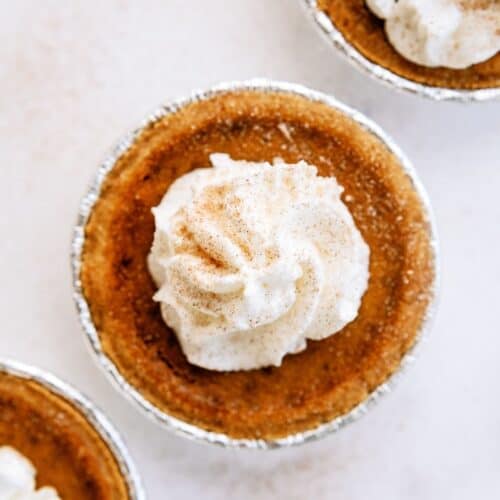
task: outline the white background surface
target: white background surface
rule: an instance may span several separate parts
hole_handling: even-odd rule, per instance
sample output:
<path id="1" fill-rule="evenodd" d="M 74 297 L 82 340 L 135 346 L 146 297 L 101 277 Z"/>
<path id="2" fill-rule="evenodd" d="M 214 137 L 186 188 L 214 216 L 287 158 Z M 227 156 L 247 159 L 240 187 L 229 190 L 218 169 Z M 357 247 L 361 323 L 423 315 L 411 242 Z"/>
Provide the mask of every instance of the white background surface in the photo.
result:
<path id="1" fill-rule="evenodd" d="M 500 103 L 466 105 L 434 103 L 383 88 L 346 64 L 325 42 L 295 0 L 165 0 L 134 2 L 130 0 L 72 1 L 0 0 L 0 278 L 1 355 L 39 365 L 75 384 L 104 409 L 124 435 L 152 499 L 286 499 L 385 500 L 500 499 L 500 329 L 498 317 L 500 289 Z M 70 236 L 79 200 L 108 148 L 161 102 L 222 80 L 251 78 L 257 76 L 294 81 L 331 93 L 375 119 L 400 143 L 417 167 L 433 201 L 442 242 L 443 294 L 436 325 L 418 360 L 395 390 L 358 423 L 320 442 L 274 453 L 231 451 L 195 444 L 170 435 L 153 425 L 117 394 L 88 355 L 72 302 L 69 260 Z"/>

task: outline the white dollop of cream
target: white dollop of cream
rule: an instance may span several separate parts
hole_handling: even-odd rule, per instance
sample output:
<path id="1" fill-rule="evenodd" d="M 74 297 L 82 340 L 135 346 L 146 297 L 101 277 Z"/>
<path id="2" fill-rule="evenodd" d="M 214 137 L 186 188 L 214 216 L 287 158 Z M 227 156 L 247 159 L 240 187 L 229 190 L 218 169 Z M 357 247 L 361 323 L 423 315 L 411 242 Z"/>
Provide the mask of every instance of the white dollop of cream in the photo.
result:
<path id="1" fill-rule="evenodd" d="M 356 227 L 349 211 L 340 198 L 342 189 L 333 177 L 318 177 L 316 168 L 302 161 L 292 166 L 277 160 L 274 165 L 233 160 L 225 154 L 212 154 L 212 168 L 197 169 L 179 178 L 172 184 L 158 207 L 153 209 L 156 226 L 154 241 L 149 258 L 149 268 L 159 288 L 153 299 L 161 303 L 163 319 L 176 333 L 184 352 L 191 363 L 213 370 L 245 370 L 280 364 L 285 354 L 298 352 L 306 348 L 306 339 L 321 339 L 338 331 L 355 318 L 368 281 L 369 250 Z"/>
<path id="2" fill-rule="evenodd" d="M 46 487 L 36 490 L 36 486 L 35 481 L 36 471 L 32 463 L 15 449 L 8 446 L 2 446 L 0 449 L 0 500 L 60 500 L 56 490 L 50 487 Z"/>
<path id="3" fill-rule="evenodd" d="M 455 69 L 462 69 L 491 58 L 500 50 L 500 1 L 496 0 L 366 0 L 368 7 L 379 17 L 385 20 L 385 29 L 390 42 L 397 51 L 405 58 L 420 65 L 431 67 L 440 66 Z"/>

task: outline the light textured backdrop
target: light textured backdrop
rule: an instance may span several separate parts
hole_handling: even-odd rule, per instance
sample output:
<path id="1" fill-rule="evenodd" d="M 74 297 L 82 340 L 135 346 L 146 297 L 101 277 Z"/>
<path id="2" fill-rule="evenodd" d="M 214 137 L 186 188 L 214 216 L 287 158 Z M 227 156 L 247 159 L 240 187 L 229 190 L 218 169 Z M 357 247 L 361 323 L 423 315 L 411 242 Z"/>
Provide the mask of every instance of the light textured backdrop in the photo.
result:
<path id="1" fill-rule="evenodd" d="M 0 318 L 0 354 L 41 366 L 75 384 L 100 405 L 123 433 L 152 499 L 284 499 L 387 500 L 498 499 L 500 495 L 500 328 L 499 324 L 500 268 L 500 102 L 471 105 L 441 104 L 393 92 L 368 79 L 342 61 L 317 32 L 296 0 L 140 0 L 75 1 L 0 0 Z M 257 76 L 294 81 L 331 93 L 375 119 L 400 143 L 417 167 L 433 201 L 442 242 L 443 290 L 441 305 L 433 333 L 397 390 L 358 423 L 323 441 L 298 448 L 269 453 L 230 451 L 198 445 L 167 434 L 147 420 L 118 395 L 94 365 L 85 346 L 72 302 L 69 261 L 70 236 L 79 200 L 104 154 L 114 142 L 161 102 L 222 80 L 251 78 Z"/>

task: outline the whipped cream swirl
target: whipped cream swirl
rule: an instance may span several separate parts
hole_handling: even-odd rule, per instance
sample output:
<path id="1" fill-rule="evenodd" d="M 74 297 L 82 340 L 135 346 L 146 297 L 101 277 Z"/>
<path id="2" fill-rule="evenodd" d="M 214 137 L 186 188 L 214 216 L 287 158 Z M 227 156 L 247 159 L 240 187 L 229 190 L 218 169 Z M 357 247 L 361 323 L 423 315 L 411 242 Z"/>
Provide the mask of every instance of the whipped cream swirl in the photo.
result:
<path id="1" fill-rule="evenodd" d="M 36 470 L 30 461 L 13 448 L 3 445 L 0 449 L 0 500 L 60 500 L 56 490 L 50 487 L 46 487 L 36 490 L 35 480 Z"/>
<path id="2" fill-rule="evenodd" d="M 435 67 L 440 66 L 455 69 L 462 69 L 490 58 L 500 50 L 500 0 L 366 0 L 368 7 L 379 17 L 386 20 L 385 29 L 390 42 L 399 53 L 409 60 L 424 66 Z"/>
<path id="3" fill-rule="evenodd" d="M 164 320 L 176 333 L 184 352 L 191 363 L 213 370 L 245 370 L 280 364 L 285 354 L 298 352 L 306 348 L 306 339 L 321 339 L 338 331 L 355 318 L 368 280 L 369 250 L 356 227 L 349 211 L 340 198 L 342 189 L 333 177 L 318 177 L 316 168 L 302 161 L 292 166 L 277 160 L 274 165 L 232 160 L 225 154 L 212 154 L 212 168 L 197 169 L 177 179 L 171 186 L 158 207 L 153 209 L 156 226 L 155 238 L 149 257 L 149 268 L 159 288 L 154 297 L 160 304 Z"/>

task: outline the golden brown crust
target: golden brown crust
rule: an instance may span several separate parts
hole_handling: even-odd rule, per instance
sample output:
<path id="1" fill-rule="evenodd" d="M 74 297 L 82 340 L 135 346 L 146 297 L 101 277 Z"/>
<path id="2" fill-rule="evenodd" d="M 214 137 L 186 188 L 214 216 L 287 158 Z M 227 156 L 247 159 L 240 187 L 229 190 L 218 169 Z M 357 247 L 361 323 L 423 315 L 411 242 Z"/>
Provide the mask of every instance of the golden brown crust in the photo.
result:
<path id="1" fill-rule="evenodd" d="M 425 214 L 411 183 L 390 151 L 376 138 L 343 114 L 325 105 L 296 96 L 255 91 L 236 91 L 192 104 L 148 127 L 109 174 L 87 225 L 81 276 L 85 295 L 104 350 L 117 366 L 122 375 L 148 399 L 165 412 L 209 430 L 224 433 L 237 438 L 275 438 L 310 429 L 350 410 L 396 369 L 403 355 L 414 342 L 430 299 L 430 288 L 433 281 L 433 256 Z M 370 281 L 358 318 L 334 336 L 318 342 L 310 342 L 304 352 L 286 357 L 280 368 L 224 373 L 200 369 L 187 362 L 172 331 L 164 324 L 157 305 L 152 299 L 155 287 L 146 267 L 146 258 L 153 240 L 154 224 L 151 208 L 157 205 L 173 180 L 192 169 L 209 165 L 208 154 L 225 151 L 238 160 L 269 161 L 278 156 L 291 163 L 303 159 L 317 166 L 321 175 L 334 175 L 345 188 L 344 199 L 371 250 Z M 278 128 L 279 123 L 286 123 L 292 135 L 291 142 Z"/>
<path id="2" fill-rule="evenodd" d="M 500 53 L 488 60 L 465 69 L 431 68 L 413 63 L 401 56 L 390 44 L 384 30 L 384 21 L 373 15 L 366 5 L 365 0 L 318 0 L 318 7 L 328 15 L 337 29 L 341 32 L 348 42 L 356 48 L 366 58 L 400 76 L 416 82 L 431 86 L 446 88 L 468 90 L 500 87 Z"/>
<path id="3" fill-rule="evenodd" d="M 17 449 L 33 463 L 37 470 L 37 487 L 54 486 L 63 500 L 121 500 L 129 498 L 127 486 L 112 453 L 99 435 L 82 414 L 71 404 L 37 382 L 0 373 L 0 446 L 8 445 Z"/>

